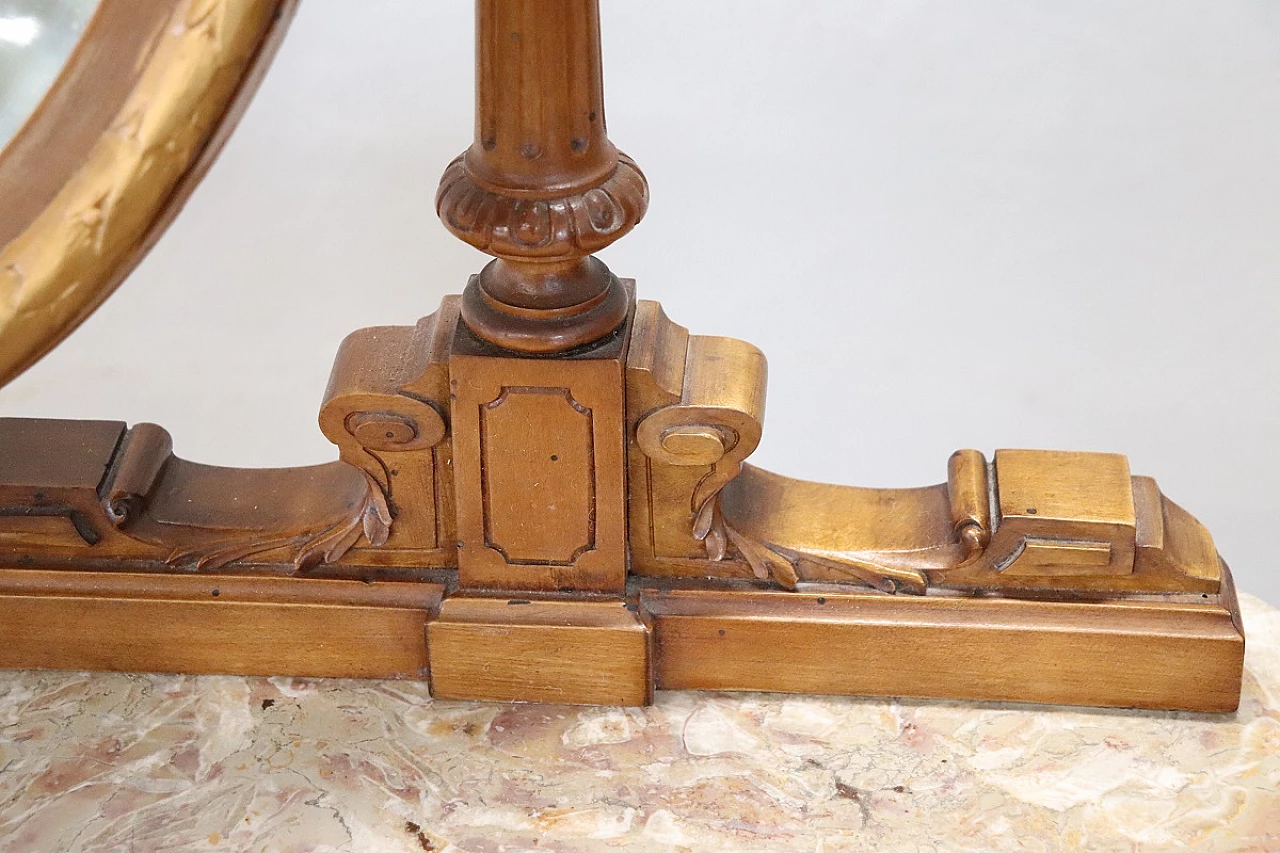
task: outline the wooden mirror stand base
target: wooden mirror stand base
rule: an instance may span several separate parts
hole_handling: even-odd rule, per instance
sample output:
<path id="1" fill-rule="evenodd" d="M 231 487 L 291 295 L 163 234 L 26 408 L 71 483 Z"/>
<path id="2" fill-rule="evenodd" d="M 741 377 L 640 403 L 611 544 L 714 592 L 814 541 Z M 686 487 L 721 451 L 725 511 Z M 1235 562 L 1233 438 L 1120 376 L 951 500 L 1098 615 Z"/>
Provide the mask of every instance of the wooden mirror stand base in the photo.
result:
<path id="1" fill-rule="evenodd" d="M 640 705 L 661 688 L 888 695 L 1228 712 L 1239 703 L 1245 641 L 1231 579 L 1206 529 L 1119 456 L 1048 451 L 957 452 L 938 486 L 899 491 L 800 483 L 745 464 L 761 438 L 766 384 L 764 355 L 740 340 L 691 335 L 592 256 L 640 222 L 649 201 L 644 175 L 605 135 L 597 0 L 481 0 L 478 5 L 479 91 L 476 143 L 447 170 L 436 201 L 445 226 L 496 258 L 467 288 L 414 326 L 364 329 L 347 338 L 338 353 L 318 421 L 340 460 L 316 467 L 270 470 L 216 468 L 177 459 L 161 427 L 92 421 L 0 420 L 0 667 L 428 679 L 434 695 L 445 698 Z"/>
<path id="2" fill-rule="evenodd" d="M 414 326 L 365 329 L 349 337 L 339 352 L 319 421 L 342 461 L 307 469 L 247 470 L 203 466 L 171 456 L 169 435 L 156 425 L 0 419 L 0 667 L 427 678 L 436 697 L 632 705 L 649 702 L 655 688 L 879 694 L 1213 711 L 1232 711 L 1239 697 L 1244 642 L 1230 577 L 1205 529 L 1118 456 L 1034 451 L 954 454 L 941 486 L 900 490 L 859 489 L 793 481 L 743 464 L 760 440 L 766 364 L 758 349 L 736 340 L 689 335 L 650 301 L 633 306 L 622 329 L 599 346 L 560 357 L 522 358 L 483 342 L 459 321 L 459 297 Z"/>

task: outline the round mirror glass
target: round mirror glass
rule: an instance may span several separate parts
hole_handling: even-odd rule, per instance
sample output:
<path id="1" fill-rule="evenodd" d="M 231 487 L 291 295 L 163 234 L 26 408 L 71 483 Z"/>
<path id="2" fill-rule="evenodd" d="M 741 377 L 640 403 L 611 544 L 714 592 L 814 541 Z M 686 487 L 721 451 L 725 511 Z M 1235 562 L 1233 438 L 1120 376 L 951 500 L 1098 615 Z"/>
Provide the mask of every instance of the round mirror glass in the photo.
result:
<path id="1" fill-rule="evenodd" d="M 0 148 L 6 145 L 40 103 L 60 73 L 100 0 L 0 0 Z"/>

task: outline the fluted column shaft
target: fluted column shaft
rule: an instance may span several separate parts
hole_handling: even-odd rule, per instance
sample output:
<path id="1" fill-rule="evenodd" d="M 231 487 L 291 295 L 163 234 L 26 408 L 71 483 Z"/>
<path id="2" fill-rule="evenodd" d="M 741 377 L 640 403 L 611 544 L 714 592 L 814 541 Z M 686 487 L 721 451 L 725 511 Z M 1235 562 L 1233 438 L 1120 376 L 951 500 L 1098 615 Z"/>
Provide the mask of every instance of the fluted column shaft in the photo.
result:
<path id="1" fill-rule="evenodd" d="M 462 317 L 474 333 L 491 342 L 514 351 L 545 353 L 577 348 L 609 336 L 625 319 L 629 307 L 625 291 L 605 266 L 590 255 L 615 241 L 637 224 L 647 210 L 648 186 L 635 164 L 617 151 L 606 135 L 598 0 L 477 0 L 477 86 L 476 137 L 472 146 L 447 169 L 436 201 L 442 219 L 455 235 L 496 258 L 466 290 Z"/>
<path id="2" fill-rule="evenodd" d="M 536 197 L 550 192 L 572 193 L 603 182 L 618 164 L 617 152 L 606 136 L 598 0 L 481 0 L 477 5 L 477 89 L 475 145 L 464 155 L 471 177 L 501 190 L 529 193 Z"/>

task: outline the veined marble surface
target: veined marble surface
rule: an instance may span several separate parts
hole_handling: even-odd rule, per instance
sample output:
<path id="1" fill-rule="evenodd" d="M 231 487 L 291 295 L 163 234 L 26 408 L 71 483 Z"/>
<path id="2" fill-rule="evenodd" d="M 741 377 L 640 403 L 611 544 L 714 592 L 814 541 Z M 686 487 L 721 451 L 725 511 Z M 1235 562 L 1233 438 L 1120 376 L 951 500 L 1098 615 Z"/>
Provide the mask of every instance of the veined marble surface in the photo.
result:
<path id="1" fill-rule="evenodd" d="M 331 851 L 513 853 L 528 851 L 889 851 L 1280 851 L 1280 613 L 1254 598 L 1243 598 L 1248 646 L 1243 705 L 1235 717 L 1049 709 L 1040 707 L 724 694 L 661 694 L 656 707 L 638 711 L 432 702 L 423 684 L 61 673 L 0 673 L 0 850 L 22 853 L 53 851 Z"/>

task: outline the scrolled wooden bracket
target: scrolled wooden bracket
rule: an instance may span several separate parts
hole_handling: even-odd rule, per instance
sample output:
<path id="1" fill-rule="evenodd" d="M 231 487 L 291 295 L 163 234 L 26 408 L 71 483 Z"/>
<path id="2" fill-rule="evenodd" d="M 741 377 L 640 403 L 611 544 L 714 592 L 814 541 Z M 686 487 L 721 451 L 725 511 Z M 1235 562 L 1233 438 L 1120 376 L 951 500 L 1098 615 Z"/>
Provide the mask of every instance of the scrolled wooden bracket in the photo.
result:
<path id="1" fill-rule="evenodd" d="M 656 303 L 642 302 L 638 310 L 636 333 L 628 363 L 629 409 L 642 414 L 635 426 L 631 503 L 636 509 L 651 501 L 649 514 L 633 513 L 632 523 L 648 531 L 653 554 L 644 553 L 637 563 L 652 568 L 664 557 L 690 558 L 688 537 L 703 543 L 707 558 L 716 563 L 727 559 L 729 532 L 720 519 L 718 500 L 722 489 L 741 473 L 743 462 L 756 450 L 762 434 L 767 376 L 766 359 L 756 347 L 734 339 L 694 336 L 671 323 Z M 676 530 L 659 531 L 675 512 Z M 761 563 L 748 561 L 757 576 L 761 576 Z M 688 515 L 683 525 L 677 522 L 682 511 Z M 677 540 L 659 544 L 659 538 Z"/>
<path id="2" fill-rule="evenodd" d="M 450 400 L 448 360 L 459 317 L 459 299 L 448 298 L 439 311 L 413 326 L 369 328 L 352 333 L 343 343 L 336 358 L 319 417 L 320 430 L 338 447 L 341 460 L 361 470 L 384 505 L 386 532 L 366 536 L 370 549 L 358 549 L 350 558 L 362 557 L 394 568 L 436 568 L 456 565 L 456 526 L 453 500 L 452 457 L 448 411 Z"/>

